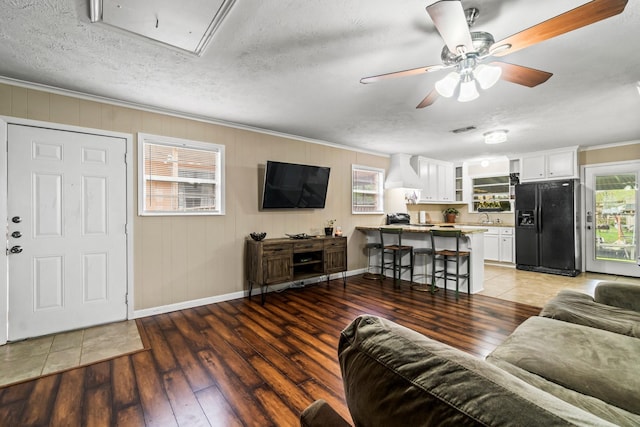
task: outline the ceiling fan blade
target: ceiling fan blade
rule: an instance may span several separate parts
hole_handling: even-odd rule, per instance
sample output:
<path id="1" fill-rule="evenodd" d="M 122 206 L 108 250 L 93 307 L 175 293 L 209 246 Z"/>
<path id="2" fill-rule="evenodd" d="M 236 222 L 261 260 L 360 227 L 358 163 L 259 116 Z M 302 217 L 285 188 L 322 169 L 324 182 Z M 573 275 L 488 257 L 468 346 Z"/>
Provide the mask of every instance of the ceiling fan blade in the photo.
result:
<path id="1" fill-rule="evenodd" d="M 507 81 L 529 87 L 534 87 L 547 81 L 553 74 L 548 72 L 513 64 L 502 62 L 492 62 L 491 65 L 496 65 L 502 68 L 502 72 L 501 79 Z"/>
<path id="2" fill-rule="evenodd" d="M 439 96 L 438 92 L 434 89 L 416 106 L 416 109 L 424 108 L 431 105 L 437 100 Z"/>
<path id="3" fill-rule="evenodd" d="M 454 54 L 458 53 L 457 46 L 464 46 L 468 52 L 473 50 L 472 40 L 464 10 L 460 1 L 442 0 L 429 5 L 426 9 L 433 22 L 448 48 Z"/>
<path id="4" fill-rule="evenodd" d="M 499 49 L 492 55 L 498 57 L 507 55 L 532 45 L 589 25 L 621 13 L 629 0 L 593 0 L 585 4 L 508 37 L 493 44 L 491 49 L 497 48 L 504 45 L 511 45 L 509 49 Z"/>
<path id="5" fill-rule="evenodd" d="M 433 65 L 429 66 L 421 67 L 418 68 L 395 72 L 362 78 L 359 83 L 366 84 L 371 83 L 390 78 L 394 78 L 407 76 L 416 75 L 439 70 L 444 68 L 448 68 L 448 66 L 440 65 Z"/>

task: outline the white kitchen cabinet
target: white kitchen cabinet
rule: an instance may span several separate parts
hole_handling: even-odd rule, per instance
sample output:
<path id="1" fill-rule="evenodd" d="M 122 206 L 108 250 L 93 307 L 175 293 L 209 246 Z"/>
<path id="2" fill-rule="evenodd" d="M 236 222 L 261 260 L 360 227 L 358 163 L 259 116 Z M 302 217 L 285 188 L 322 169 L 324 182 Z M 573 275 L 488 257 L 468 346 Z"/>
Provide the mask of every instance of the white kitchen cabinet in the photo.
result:
<path id="1" fill-rule="evenodd" d="M 453 163 L 416 156 L 411 159 L 411 165 L 419 176 L 423 184 L 419 201 L 425 203 L 446 203 L 455 202 L 455 173 Z"/>
<path id="2" fill-rule="evenodd" d="M 514 263 L 515 259 L 514 234 L 514 228 L 501 227 L 500 232 L 500 262 Z"/>
<path id="3" fill-rule="evenodd" d="M 569 149 L 565 149 L 550 151 L 524 154 L 520 161 L 520 182 L 573 178 L 578 178 L 577 151 L 577 147 Z"/>
<path id="4" fill-rule="evenodd" d="M 532 181 L 541 180 L 545 179 L 545 155 L 535 155 L 533 156 L 523 156 L 520 163 L 521 167 L 520 178 L 521 181 Z"/>
<path id="5" fill-rule="evenodd" d="M 514 263 L 514 241 L 513 237 L 514 229 L 513 227 L 487 227 L 488 231 L 484 235 L 484 249 L 485 261 L 490 261 L 510 263 Z"/>
<path id="6" fill-rule="evenodd" d="M 484 233 L 484 255 L 486 261 L 500 261 L 500 244 L 499 227 L 488 227 L 488 232 Z"/>

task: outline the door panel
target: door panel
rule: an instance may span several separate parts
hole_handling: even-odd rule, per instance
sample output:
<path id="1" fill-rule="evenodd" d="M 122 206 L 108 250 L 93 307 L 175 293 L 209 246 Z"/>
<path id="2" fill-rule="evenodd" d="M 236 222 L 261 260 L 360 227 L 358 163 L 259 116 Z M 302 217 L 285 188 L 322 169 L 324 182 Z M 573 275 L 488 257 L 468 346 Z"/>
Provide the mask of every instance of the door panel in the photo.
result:
<path id="1" fill-rule="evenodd" d="M 540 200 L 539 204 L 540 214 L 539 224 L 540 240 L 540 262 L 542 266 L 556 269 L 567 270 L 575 270 L 575 244 L 574 233 L 575 229 L 574 210 L 573 183 L 569 181 L 556 181 L 558 182 L 540 184 Z"/>
<path id="2" fill-rule="evenodd" d="M 637 230 L 639 223 L 637 212 L 638 200 L 638 186 L 640 182 L 640 162 L 630 162 L 622 164 L 614 165 L 593 166 L 585 168 L 585 220 L 586 270 L 590 271 L 627 276 L 640 277 L 640 273 Z"/>
<path id="3" fill-rule="evenodd" d="M 538 231 L 537 198 L 537 185 L 525 183 L 516 185 L 515 191 L 516 197 L 515 201 L 516 213 L 515 242 L 516 248 L 515 252 L 516 256 L 516 264 L 526 266 L 540 266 L 539 253 Z"/>
<path id="4" fill-rule="evenodd" d="M 125 319 L 127 314 L 126 297 L 127 290 L 126 199 L 126 140 L 119 138 L 9 124 L 8 129 L 8 232 L 9 247 L 20 246 L 21 251 L 9 254 L 9 341 Z"/>

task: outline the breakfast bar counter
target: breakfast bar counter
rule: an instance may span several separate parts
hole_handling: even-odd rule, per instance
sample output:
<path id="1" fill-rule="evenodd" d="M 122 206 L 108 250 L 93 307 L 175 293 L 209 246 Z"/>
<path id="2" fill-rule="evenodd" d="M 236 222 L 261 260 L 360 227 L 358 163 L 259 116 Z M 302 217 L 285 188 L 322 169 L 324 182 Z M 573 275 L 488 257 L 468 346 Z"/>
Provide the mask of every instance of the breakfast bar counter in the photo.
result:
<path id="1" fill-rule="evenodd" d="M 471 273 L 469 283 L 471 293 L 477 293 L 483 289 L 484 275 L 484 233 L 489 231 L 485 228 L 474 226 L 455 225 L 396 225 L 374 226 L 357 226 L 355 229 L 366 234 L 367 243 L 380 243 L 380 237 L 379 228 L 399 228 L 403 229 L 402 241 L 403 245 L 410 245 L 416 248 L 430 248 L 430 241 L 427 237 L 431 230 L 460 230 L 463 237 L 460 249 L 471 253 L 469 258 Z M 455 249 L 455 242 L 448 238 L 434 237 L 436 249 Z M 460 292 L 467 292 L 467 281 L 461 283 Z M 405 272 L 402 278 L 404 280 L 410 280 L 410 272 Z M 375 264 L 380 265 L 379 255 L 376 255 Z M 416 271 L 421 270 L 422 266 L 416 266 Z M 424 278 L 420 281 L 424 284 Z M 432 266 L 428 266 L 429 271 Z"/>

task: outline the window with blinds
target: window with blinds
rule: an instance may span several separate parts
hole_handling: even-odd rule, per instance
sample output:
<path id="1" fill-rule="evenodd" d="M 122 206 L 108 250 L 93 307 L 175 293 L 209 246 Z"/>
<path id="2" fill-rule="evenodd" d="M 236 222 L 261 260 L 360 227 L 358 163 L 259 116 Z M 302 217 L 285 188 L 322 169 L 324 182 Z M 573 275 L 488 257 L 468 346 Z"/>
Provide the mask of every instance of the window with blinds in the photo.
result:
<path id="1" fill-rule="evenodd" d="M 143 134 L 139 135 L 139 170 L 141 174 L 139 182 L 139 215 L 217 215 L 224 214 L 223 183 L 224 146 L 214 144 Z"/>
<path id="2" fill-rule="evenodd" d="M 365 166 L 352 165 L 352 213 L 357 214 L 379 214 L 384 212 L 384 206 L 383 201 L 384 191 L 383 187 L 384 179 L 384 170 Z"/>

